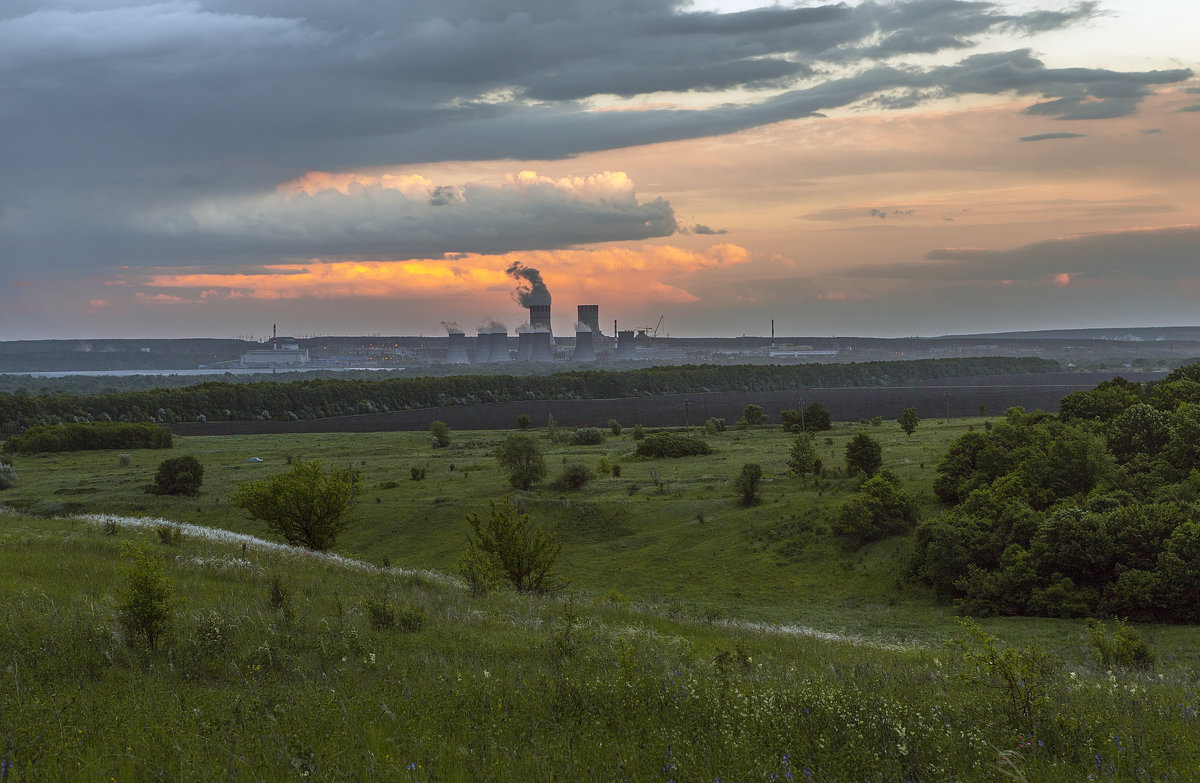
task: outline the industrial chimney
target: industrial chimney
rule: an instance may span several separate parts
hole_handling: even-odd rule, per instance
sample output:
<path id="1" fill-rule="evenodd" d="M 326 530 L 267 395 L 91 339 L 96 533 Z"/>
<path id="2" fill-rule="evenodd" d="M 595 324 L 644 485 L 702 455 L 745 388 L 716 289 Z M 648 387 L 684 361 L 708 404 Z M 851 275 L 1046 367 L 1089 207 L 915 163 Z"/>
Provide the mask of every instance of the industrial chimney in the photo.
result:
<path id="1" fill-rule="evenodd" d="M 551 333 L 548 329 L 544 331 L 539 330 L 530 333 L 533 339 L 533 346 L 531 360 L 537 362 L 552 362 L 554 359 L 552 345 L 552 337 Z"/>
<path id="2" fill-rule="evenodd" d="M 597 335 L 601 334 L 599 322 L 599 305 L 577 305 L 578 313 L 578 322 L 587 326 L 590 331 Z"/>
<path id="3" fill-rule="evenodd" d="M 506 362 L 511 361 L 512 358 L 508 350 L 508 340 L 507 329 L 492 331 L 489 336 L 490 340 L 490 351 L 488 359 L 489 363 Z"/>
<path id="4" fill-rule="evenodd" d="M 491 350 L 491 338 L 489 333 L 482 329 L 477 333 L 476 344 L 476 349 L 474 363 L 479 364 L 484 364 L 489 362 Z"/>
<path id="5" fill-rule="evenodd" d="M 575 340 L 575 348 L 572 357 L 572 362 L 595 362 L 597 359 L 593 341 L 593 330 L 585 328 L 587 325 L 582 322 L 577 326 Z"/>
<path id="6" fill-rule="evenodd" d="M 518 329 L 518 341 L 517 361 L 530 361 L 533 354 L 534 336 L 534 332 L 523 326 Z"/>
<path id="7" fill-rule="evenodd" d="M 615 359 L 619 361 L 622 360 L 632 360 L 637 359 L 634 344 L 634 331 L 630 330 L 623 330 L 616 333 L 618 338 Z"/>

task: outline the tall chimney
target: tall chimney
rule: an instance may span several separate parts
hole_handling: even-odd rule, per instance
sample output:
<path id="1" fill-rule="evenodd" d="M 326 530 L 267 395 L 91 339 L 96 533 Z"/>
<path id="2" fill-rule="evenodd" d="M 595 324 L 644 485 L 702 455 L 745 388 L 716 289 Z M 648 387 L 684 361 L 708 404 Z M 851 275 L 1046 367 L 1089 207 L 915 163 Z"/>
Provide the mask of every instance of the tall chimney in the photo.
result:
<path id="1" fill-rule="evenodd" d="M 529 322 L 530 326 L 535 328 L 542 327 L 548 332 L 552 331 L 551 324 L 551 306 L 548 301 L 544 304 L 531 304 L 529 307 Z"/>
<path id="2" fill-rule="evenodd" d="M 466 338 L 464 332 L 454 331 L 448 332 L 448 348 L 445 363 L 450 364 L 465 364 L 469 363 L 469 359 L 466 347 Z"/>
<path id="3" fill-rule="evenodd" d="M 593 340 L 594 331 L 577 329 L 575 337 L 575 346 L 572 358 L 572 362 L 595 362 L 597 357 L 595 351 Z"/>
<path id="4" fill-rule="evenodd" d="M 577 305 L 578 315 L 578 322 L 586 325 L 594 334 L 601 334 L 599 323 L 599 305 Z"/>

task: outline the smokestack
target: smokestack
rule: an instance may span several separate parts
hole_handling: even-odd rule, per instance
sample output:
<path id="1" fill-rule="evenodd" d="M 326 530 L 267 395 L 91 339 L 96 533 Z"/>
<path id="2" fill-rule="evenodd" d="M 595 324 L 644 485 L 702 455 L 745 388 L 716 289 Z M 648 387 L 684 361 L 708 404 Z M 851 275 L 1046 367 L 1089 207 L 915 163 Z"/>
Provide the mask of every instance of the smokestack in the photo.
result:
<path id="1" fill-rule="evenodd" d="M 595 362 L 597 357 L 595 351 L 593 340 L 593 331 L 580 329 L 577 327 L 575 339 L 575 348 L 572 357 L 572 362 Z"/>
<path id="2" fill-rule="evenodd" d="M 618 339 L 615 357 L 616 360 L 632 360 L 637 359 L 634 344 L 634 331 L 629 330 L 625 331 L 620 331 L 616 334 Z"/>
<path id="3" fill-rule="evenodd" d="M 519 262 L 515 262 L 506 269 L 507 275 L 519 282 L 514 292 L 514 298 L 521 306 L 529 309 L 529 322 L 531 326 L 541 326 L 551 331 L 551 297 L 538 269 L 527 267 Z"/>
<path id="4" fill-rule="evenodd" d="M 445 363 L 450 364 L 467 364 L 470 362 L 467 351 L 466 338 L 465 333 L 458 331 L 452 331 L 448 333 L 448 348 Z"/>
<path id="5" fill-rule="evenodd" d="M 775 323 L 773 317 L 771 320 L 771 346 L 774 347 L 775 343 Z"/>
<path id="6" fill-rule="evenodd" d="M 491 348 L 491 341 L 490 334 L 482 330 L 477 333 L 476 344 L 476 351 L 474 361 L 477 364 L 489 363 Z"/>
<path id="7" fill-rule="evenodd" d="M 278 350 L 277 335 L 277 324 L 273 324 L 272 339 L 273 346 L 273 350 Z"/>
<path id="8" fill-rule="evenodd" d="M 599 305 L 578 305 L 578 322 L 586 325 L 593 333 L 600 334 L 599 317 Z"/>
<path id="9" fill-rule="evenodd" d="M 533 344 L 532 355 L 530 360 L 536 362 L 553 362 L 552 339 L 552 334 L 548 331 L 538 331 L 530 333 L 533 340 Z"/>

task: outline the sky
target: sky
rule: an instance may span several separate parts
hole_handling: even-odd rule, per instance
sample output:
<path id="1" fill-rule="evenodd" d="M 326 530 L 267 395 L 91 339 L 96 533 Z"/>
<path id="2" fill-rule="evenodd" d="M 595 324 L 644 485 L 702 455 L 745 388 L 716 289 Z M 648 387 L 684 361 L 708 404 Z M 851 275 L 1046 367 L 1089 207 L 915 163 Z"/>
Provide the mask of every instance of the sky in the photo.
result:
<path id="1" fill-rule="evenodd" d="M 5 0 L 0 6 L 0 339 L 211 336 L 319 335 L 436 335 L 498 322 L 514 332 L 525 320 L 510 267 L 538 269 L 553 299 L 555 333 L 572 332 L 577 304 L 599 304 L 603 330 L 662 324 L 671 336 L 724 336 L 777 334 L 910 336 L 1032 329 L 1200 324 L 1200 3 L 1188 0 L 760 2 L 741 0 L 130 0 Z"/>

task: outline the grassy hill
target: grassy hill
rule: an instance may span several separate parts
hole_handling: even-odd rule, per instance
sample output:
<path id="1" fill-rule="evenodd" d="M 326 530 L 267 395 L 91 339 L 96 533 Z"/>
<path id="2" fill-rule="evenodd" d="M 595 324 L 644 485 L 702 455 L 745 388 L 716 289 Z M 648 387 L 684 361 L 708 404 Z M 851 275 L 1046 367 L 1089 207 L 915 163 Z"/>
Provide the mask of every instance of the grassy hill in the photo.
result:
<path id="1" fill-rule="evenodd" d="M 901 581 L 908 542 L 901 536 L 851 551 L 828 530 L 834 513 L 855 491 L 845 478 L 799 479 L 784 471 L 791 436 L 770 427 L 712 435 L 715 455 L 677 460 L 635 459 L 628 431 L 596 447 L 544 443 L 552 476 L 573 460 L 594 467 L 602 456 L 621 467 L 620 477 L 600 476 L 580 491 L 510 491 L 489 453 L 504 432 L 456 432 L 446 449 L 415 433 L 180 438 L 172 452 L 135 452 L 126 467 L 113 451 L 19 457 L 16 483 L 0 500 L 24 513 L 0 513 L 0 759 L 15 780 L 295 779 L 484 780 L 1046 780 L 1193 780 L 1200 766 L 1195 628 L 1141 627 L 1158 660 L 1150 672 L 1099 667 L 1082 621 L 989 619 L 975 637 L 945 607 Z M 285 470 L 290 455 L 362 469 L 367 492 L 335 556 L 319 556 L 262 541 L 266 531 L 228 504 L 235 483 Z M 508 496 L 560 536 L 567 592 L 555 598 L 500 593 L 474 599 L 449 575 L 464 548 L 467 515 Z M 815 442 L 827 467 L 838 466 L 848 438 L 864 430 L 884 443 L 884 461 L 933 512 L 932 469 L 950 441 L 983 420 L 924 421 L 910 439 L 894 423 L 841 425 Z M 162 567 L 175 599 L 170 630 L 153 653 L 129 633 L 118 612 L 134 560 L 120 555 L 139 542 Z M 194 499 L 143 494 L 161 458 L 195 454 L 206 466 L 204 490 Z M 764 466 L 763 503 L 740 507 L 729 482 L 748 461 Z M 164 521 L 199 525 L 176 536 Z M 426 479 L 413 482 L 410 467 L 426 467 Z M 121 514 L 53 519 L 47 514 Z"/>

